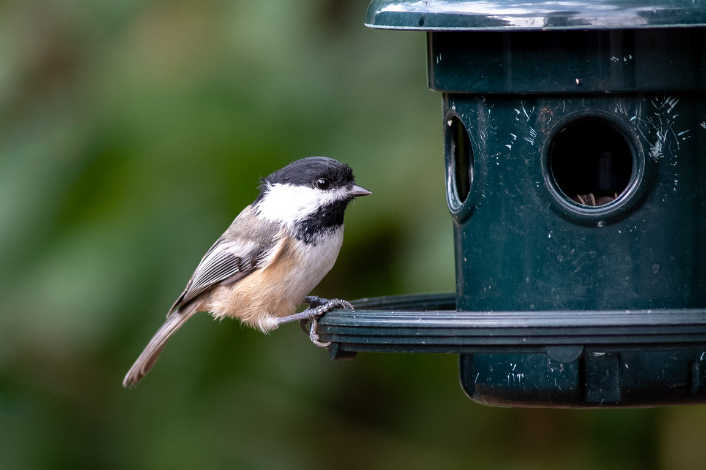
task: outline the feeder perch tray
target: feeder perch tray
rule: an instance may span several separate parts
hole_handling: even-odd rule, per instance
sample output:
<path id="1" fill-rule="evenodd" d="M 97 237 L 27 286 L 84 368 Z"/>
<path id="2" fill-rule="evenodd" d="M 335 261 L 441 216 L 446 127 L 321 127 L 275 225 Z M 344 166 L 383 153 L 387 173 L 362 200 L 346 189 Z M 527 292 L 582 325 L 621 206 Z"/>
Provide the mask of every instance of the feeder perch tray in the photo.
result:
<path id="1" fill-rule="evenodd" d="M 475 401 L 499 406 L 619 407 L 706 403 L 706 309 L 612 311 L 474 312 L 455 311 L 455 294 L 438 294 L 383 297 L 354 301 L 355 310 L 336 310 L 324 316 L 318 324 L 321 340 L 333 342 L 328 348 L 331 359 L 349 359 L 359 352 L 442 353 L 460 354 L 460 376 L 463 389 Z"/>

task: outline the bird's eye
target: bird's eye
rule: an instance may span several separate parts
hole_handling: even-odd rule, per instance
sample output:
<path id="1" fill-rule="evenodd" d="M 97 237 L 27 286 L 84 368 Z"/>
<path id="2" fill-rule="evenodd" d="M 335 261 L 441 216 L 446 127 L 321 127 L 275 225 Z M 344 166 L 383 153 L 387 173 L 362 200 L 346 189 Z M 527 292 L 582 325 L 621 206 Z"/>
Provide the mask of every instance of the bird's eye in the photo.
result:
<path id="1" fill-rule="evenodd" d="M 329 188 L 330 186 L 330 182 L 328 179 L 324 178 L 319 178 L 316 182 L 316 186 L 318 189 L 325 190 Z"/>

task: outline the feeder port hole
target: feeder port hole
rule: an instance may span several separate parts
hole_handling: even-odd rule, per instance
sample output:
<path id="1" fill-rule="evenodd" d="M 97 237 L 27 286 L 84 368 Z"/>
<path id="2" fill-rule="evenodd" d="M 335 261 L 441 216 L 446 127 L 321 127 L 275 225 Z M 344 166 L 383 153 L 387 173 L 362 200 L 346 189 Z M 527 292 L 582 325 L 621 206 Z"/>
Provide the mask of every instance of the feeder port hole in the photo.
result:
<path id="1" fill-rule="evenodd" d="M 455 205 L 460 206 L 464 203 L 470 192 L 473 181 L 473 153 L 469 136 L 467 129 L 459 118 L 455 116 L 451 116 L 447 118 L 447 130 L 449 138 L 447 140 L 450 146 L 451 164 L 449 187 L 450 193 L 455 201 Z"/>
<path id="2" fill-rule="evenodd" d="M 548 159 L 548 166 L 552 180 L 558 190 L 575 204 L 590 207 L 598 207 L 610 204 L 621 196 L 629 186 L 634 172 L 634 158 L 632 149 L 625 135 L 610 122 L 601 118 L 586 117 L 575 120 L 567 124 L 555 134 L 549 146 Z"/>

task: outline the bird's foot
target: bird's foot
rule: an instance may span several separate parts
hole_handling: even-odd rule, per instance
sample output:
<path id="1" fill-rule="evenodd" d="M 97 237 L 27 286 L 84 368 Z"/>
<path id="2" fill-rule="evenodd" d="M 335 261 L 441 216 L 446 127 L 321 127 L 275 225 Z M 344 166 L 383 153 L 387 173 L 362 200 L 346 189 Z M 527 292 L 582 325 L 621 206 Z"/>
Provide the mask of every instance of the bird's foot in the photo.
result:
<path id="1" fill-rule="evenodd" d="M 315 296 L 308 296 L 303 300 L 309 304 L 309 308 L 304 311 L 310 310 L 310 315 L 309 319 L 311 323 L 309 331 L 310 341 L 314 344 L 320 347 L 326 347 L 330 345 L 330 342 L 323 342 L 319 341 L 319 337 L 317 331 L 318 323 L 318 319 L 325 314 L 337 308 L 349 309 L 353 310 L 353 306 L 347 301 L 340 299 L 333 299 L 329 300 Z M 306 332 L 305 326 L 306 320 L 300 320 L 300 325 L 305 332 Z"/>
<path id="2" fill-rule="evenodd" d="M 299 313 L 277 319 L 278 325 L 284 323 L 295 321 L 299 321 L 301 327 L 304 332 L 309 334 L 311 342 L 321 347 L 327 347 L 331 342 L 320 342 L 319 337 L 317 333 L 318 319 L 325 314 L 337 308 L 342 308 L 353 309 L 353 306 L 347 301 L 340 299 L 326 299 L 315 296 L 308 296 L 303 299 L 310 307 Z M 311 323 L 309 330 L 307 332 L 306 325 L 307 321 Z"/>
<path id="3" fill-rule="evenodd" d="M 303 299 L 310 307 L 306 310 L 311 310 L 316 316 L 320 316 L 337 308 L 348 309 L 354 309 L 351 303 L 345 300 L 339 299 L 327 299 L 316 296 L 308 296 Z"/>

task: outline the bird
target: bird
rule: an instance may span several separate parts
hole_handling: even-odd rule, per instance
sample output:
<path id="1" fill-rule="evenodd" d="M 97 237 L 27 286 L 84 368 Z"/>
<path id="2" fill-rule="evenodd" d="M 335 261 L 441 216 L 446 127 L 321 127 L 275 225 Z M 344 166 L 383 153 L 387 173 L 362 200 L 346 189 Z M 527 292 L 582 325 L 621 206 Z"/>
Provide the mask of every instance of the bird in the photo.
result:
<path id="1" fill-rule="evenodd" d="M 151 370 L 169 338 L 195 313 L 202 311 L 211 313 L 215 318 L 235 317 L 244 324 L 266 333 L 287 322 L 313 320 L 335 308 L 351 306 L 348 302 L 337 299 L 330 300 L 307 295 L 322 279 L 334 265 L 343 241 L 345 209 L 353 199 L 372 194 L 368 190 L 356 184 L 351 167 L 334 159 L 325 157 L 308 157 L 297 160 L 261 179 L 258 194 L 253 203 L 245 207 L 205 254 L 182 292 L 169 310 L 165 323 L 159 328 L 123 380 L 123 387 L 133 387 Z M 298 306 L 304 303 L 310 304 L 303 312 L 295 313 Z"/>

